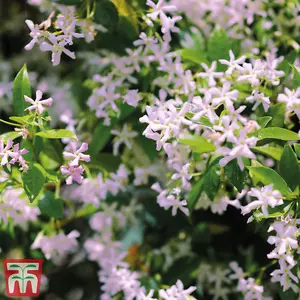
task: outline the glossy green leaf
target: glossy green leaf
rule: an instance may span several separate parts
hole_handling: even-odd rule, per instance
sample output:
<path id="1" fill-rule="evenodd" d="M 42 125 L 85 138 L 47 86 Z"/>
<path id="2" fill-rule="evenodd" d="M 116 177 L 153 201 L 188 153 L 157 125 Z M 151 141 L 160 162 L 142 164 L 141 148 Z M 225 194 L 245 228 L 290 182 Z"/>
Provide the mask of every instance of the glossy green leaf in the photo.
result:
<path id="1" fill-rule="evenodd" d="M 276 139 L 288 141 L 296 140 L 300 140 L 300 136 L 297 133 L 287 129 L 276 127 L 268 127 L 260 130 L 258 135 L 259 139 Z"/>
<path id="2" fill-rule="evenodd" d="M 227 177 L 229 183 L 230 183 L 234 186 L 240 191 L 244 188 L 247 175 L 245 170 L 241 170 L 240 167 L 239 167 L 236 159 L 235 159 L 230 162 L 224 167 L 225 176 Z"/>
<path id="3" fill-rule="evenodd" d="M 69 130 L 63 129 L 54 130 L 56 129 L 52 129 L 50 130 L 42 131 L 35 134 L 38 136 L 45 138 L 51 139 L 55 139 L 70 138 L 74 140 L 77 140 L 77 138 L 74 132 L 73 132 Z"/>
<path id="4" fill-rule="evenodd" d="M 9 132 L 7 132 L 1 135 L 0 136 L 0 140 L 3 140 L 5 144 L 6 143 L 7 143 L 8 140 L 13 140 L 21 136 L 19 132 L 13 131 Z"/>
<path id="5" fill-rule="evenodd" d="M 281 192 L 282 195 L 287 196 L 291 195 L 291 191 L 288 186 L 284 179 L 275 171 L 273 169 L 266 167 L 260 166 L 258 167 L 248 167 L 250 173 L 254 179 L 258 182 L 260 182 L 265 185 L 273 184 L 273 188 Z"/>
<path id="6" fill-rule="evenodd" d="M 63 200 L 57 197 L 55 197 L 54 193 L 53 193 L 49 191 L 45 191 L 43 197 L 39 200 L 38 205 L 39 208 L 42 214 L 46 215 L 50 217 L 53 217 L 57 219 L 63 218 L 64 207 L 63 204 Z"/>
<path id="7" fill-rule="evenodd" d="M 207 61 L 205 53 L 204 53 L 197 49 L 182 49 L 180 52 L 181 58 L 182 56 L 183 61 L 190 61 L 198 65 L 199 65 L 204 62 L 206 63 Z"/>
<path id="8" fill-rule="evenodd" d="M 285 103 L 278 103 L 276 104 L 271 104 L 268 111 L 268 116 L 269 114 L 272 118 L 272 119 L 268 124 L 269 127 L 283 127 L 285 118 L 285 111 L 286 111 L 285 107 Z"/>
<path id="9" fill-rule="evenodd" d="M 220 168 L 219 164 L 220 158 L 216 158 L 210 165 L 206 171 L 201 175 L 199 179 L 196 183 L 192 188 L 188 195 L 187 201 L 188 207 L 190 212 L 192 212 L 198 201 L 203 191 L 204 192 L 205 192 L 209 198 L 213 200 L 219 189 L 220 181 L 220 171 L 219 173 Z"/>
<path id="10" fill-rule="evenodd" d="M 293 192 L 300 183 L 300 170 L 297 158 L 295 153 L 292 149 L 290 145 L 286 142 L 279 164 L 279 168 L 281 176 L 283 177 Z"/>
<path id="11" fill-rule="evenodd" d="M 260 126 L 261 127 L 263 128 L 267 126 L 272 119 L 272 117 L 270 116 L 266 116 L 258 118 L 258 120 L 257 121 Z"/>
<path id="12" fill-rule="evenodd" d="M 24 99 L 25 95 L 29 97 L 31 97 L 31 89 L 29 77 L 26 65 L 24 65 L 17 75 L 13 83 L 13 109 L 15 114 L 19 116 L 21 116 L 25 115 L 25 109 L 30 105 Z"/>
<path id="13" fill-rule="evenodd" d="M 200 136 L 193 135 L 189 135 L 180 139 L 179 142 L 186 145 L 189 145 L 192 150 L 193 151 L 199 153 L 205 153 L 212 152 L 216 150 L 216 148 L 214 144 L 208 141 L 204 138 Z"/>
<path id="14" fill-rule="evenodd" d="M 272 158 L 279 161 L 280 160 L 283 149 L 280 147 L 265 146 L 261 146 L 259 147 L 255 147 L 251 149 L 255 152 L 257 152 L 263 154 Z"/>
<path id="15" fill-rule="evenodd" d="M 103 149 L 112 136 L 111 133 L 111 129 L 113 128 L 104 125 L 103 123 L 99 123 L 96 127 L 93 133 L 91 143 L 90 141 L 89 147 L 89 151 L 91 154 L 95 154 Z"/>
<path id="16" fill-rule="evenodd" d="M 96 8 L 94 15 L 94 22 L 103 26 L 107 29 L 109 30 L 114 28 L 117 26 L 119 19 L 118 11 L 116 7 L 111 1 L 107 0 L 100 0 L 102 1 L 97 1 Z"/>
<path id="17" fill-rule="evenodd" d="M 231 49 L 231 41 L 226 32 L 224 29 L 218 29 L 220 30 L 215 30 L 211 35 L 208 41 L 207 47 L 208 57 L 209 57 L 211 61 L 218 61 L 218 59 L 225 59 L 229 58 L 229 52 Z"/>
<path id="18" fill-rule="evenodd" d="M 45 183 L 46 178 L 45 177 L 43 169 L 39 164 L 38 164 L 33 163 L 29 165 L 29 168 L 27 172 L 23 172 L 22 177 L 24 188 L 25 191 L 31 203 L 34 201 L 41 191 Z"/>

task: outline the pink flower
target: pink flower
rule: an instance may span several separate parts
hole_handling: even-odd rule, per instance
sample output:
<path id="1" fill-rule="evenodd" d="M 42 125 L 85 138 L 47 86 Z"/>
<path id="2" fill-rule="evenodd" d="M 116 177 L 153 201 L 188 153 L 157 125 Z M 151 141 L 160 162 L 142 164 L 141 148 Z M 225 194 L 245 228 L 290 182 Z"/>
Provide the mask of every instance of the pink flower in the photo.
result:
<path id="1" fill-rule="evenodd" d="M 51 61 L 54 66 L 60 65 L 61 55 L 63 52 L 68 56 L 74 59 L 76 58 L 74 53 L 67 49 L 65 47 L 67 43 L 64 39 L 59 41 L 59 38 L 52 34 L 50 34 L 48 38 L 52 44 L 52 45 L 47 42 L 43 42 L 40 46 L 41 51 L 52 51 L 52 59 Z M 65 36 L 61 36 L 62 38 Z"/>
<path id="2" fill-rule="evenodd" d="M 66 166 L 61 166 L 60 169 L 63 175 L 69 175 L 66 180 L 66 184 L 69 185 L 73 183 L 73 181 L 77 182 L 77 183 L 81 184 L 83 179 L 82 172 L 83 174 L 84 170 L 82 166 L 75 167 L 70 165 Z"/>
<path id="3" fill-rule="evenodd" d="M 32 105 L 25 109 L 26 110 L 31 110 L 29 111 L 35 110 L 39 112 L 40 114 L 44 112 L 45 110 L 44 106 L 42 105 L 50 107 L 53 103 L 53 99 L 51 98 L 46 99 L 41 101 L 43 93 L 39 90 L 37 90 L 36 93 L 36 99 L 34 100 L 28 97 L 29 96 L 24 96 L 25 101 L 30 103 Z"/>
<path id="4" fill-rule="evenodd" d="M 88 144 L 86 143 L 82 143 L 82 144 L 77 151 L 76 148 L 76 144 L 74 143 L 70 143 L 68 146 L 72 152 L 63 152 L 64 157 L 70 159 L 72 159 L 69 163 L 70 166 L 77 166 L 79 165 L 79 161 L 83 161 L 88 162 L 90 161 L 90 156 L 82 153 L 88 150 Z"/>

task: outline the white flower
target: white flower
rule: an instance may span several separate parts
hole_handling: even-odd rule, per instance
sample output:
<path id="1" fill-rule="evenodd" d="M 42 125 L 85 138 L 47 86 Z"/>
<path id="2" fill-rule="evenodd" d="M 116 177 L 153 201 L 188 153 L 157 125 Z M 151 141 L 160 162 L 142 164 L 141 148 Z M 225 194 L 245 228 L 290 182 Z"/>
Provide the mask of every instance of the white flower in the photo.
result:
<path id="1" fill-rule="evenodd" d="M 122 129 L 120 130 L 111 130 L 111 133 L 116 136 L 114 139 L 113 149 L 113 153 L 115 156 L 118 155 L 120 145 L 124 143 L 128 149 L 131 149 L 132 147 L 132 142 L 131 144 L 130 140 L 137 136 L 137 132 L 133 131 L 132 130 L 127 124 L 124 124 Z"/>
<path id="2" fill-rule="evenodd" d="M 177 299 L 184 300 L 189 300 L 189 295 L 195 291 L 196 289 L 196 287 L 189 287 L 188 289 L 184 290 L 184 288 L 183 283 L 179 280 L 177 280 L 176 285 L 171 286 L 171 287 L 166 290 L 161 290 L 159 291 L 159 295 L 162 299 L 167 300 L 173 300 Z"/>
<path id="3" fill-rule="evenodd" d="M 225 74 L 222 72 L 215 72 L 217 65 L 216 61 L 213 61 L 210 68 L 205 63 L 201 63 L 201 66 L 204 68 L 205 72 L 201 72 L 196 74 L 197 77 L 206 78 L 208 79 L 208 84 L 211 88 L 212 87 L 216 86 L 216 82 L 215 78 L 220 78 Z"/>
<path id="4" fill-rule="evenodd" d="M 273 190 L 273 184 L 270 184 L 270 185 L 262 187 L 261 189 L 251 188 L 251 189 L 248 193 L 249 196 L 257 198 L 257 200 L 251 202 L 247 205 L 241 208 L 243 216 L 244 215 L 250 213 L 251 211 L 260 207 L 261 208 L 264 215 L 266 218 L 268 215 L 268 206 L 272 207 L 273 209 L 275 206 L 282 205 L 283 203 L 282 196 L 280 192 L 276 190 Z"/>
<path id="5" fill-rule="evenodd" d="M 68 44 L 67 43 L 63 38 L 63 36 L 58 36 L 57 38 L 54 34 L 50 34 L 48 38 L 49 40 L 52 44 L 45 42 L 41 43 L 40 47 L 41 51 L 52 51 L 52 64 L 55 66 L 59 65 L 61 60 L 61 54 L 64 53 L 71 58 L 74 59 L 76 58 L 74 53 L 64 47 Z"/>
<path id="6" fill-rule="evenodd" d="M 176 6 L 174 5 L 168 5 L 164 3 L 166 1 L 164 0 L 158 0 L 158 2 L 156 4 L 152 1 L 151 0 L 147 0 L 146 5 L 150 6 L 152 10 L 150 14 L 149 12 L 146 16 L 153 20 L 156 20 L 159 15 L 163 14 L 163 15 L 167 12 L 173 12 L 177 10 Z"/>
<path id="7" fill-rule="evenodd" d="M 25 109 L 26 110 L 31 110 L 29 111 L 35 110 L 39 112 L 40 114 L 44 112 L 45 110 L 46 109 L 42 106 L 51 106 L 53 103 L 53 99 L 51 98 L 46 99 L 41 101 L 43 93 L 39 90 L 37 90 L 36 93 L 36 99 L 34 100 L 27 96 L 24 96 L 25 101 L 31 104 L 32 105 Z"/>
<path id="8" fill-rule="evenodd" d="M 230 59 L 229 61 L 222 59 L 219 60 L 221 64 L 224 64 L 228 66 L 228 68 L 225 73 L 227 74 L 225 75 L 231 75 L 234 70 L 236 70 L 240 72 L 243 72 L 243 68 L 240 65 L 244 63 L 246 59 L 246 56 L 242 56 L 236 60 L 234 55 L 231 49 L 229 52 Z"/>
<path id="9" fill-rule="evenodd" d="M 280 282 L 280 284 L 283 288 L 283 291 L 285 291 L 291 287 L 292 285 L 292 280 L 298 284 L 299 283 L 299 279 L 293 274 L 291 270 L 293 269 L 294 265 L 287 265 L 286 261 L 282 259 L 279 260 L 280 269 L 278 269 L 274 271 L 270 274 L 272 277 L 272 282 Z"/>
<path id="10" fill-rule="evenodd" d="M 139 90 L 129 90 L 125 96 L 123 98 L 125 103 L 126 103 L 131 106 L 135 107 L 139 104 L 138 103 L 142 98 L 139 96 L 138 91 Z"/>

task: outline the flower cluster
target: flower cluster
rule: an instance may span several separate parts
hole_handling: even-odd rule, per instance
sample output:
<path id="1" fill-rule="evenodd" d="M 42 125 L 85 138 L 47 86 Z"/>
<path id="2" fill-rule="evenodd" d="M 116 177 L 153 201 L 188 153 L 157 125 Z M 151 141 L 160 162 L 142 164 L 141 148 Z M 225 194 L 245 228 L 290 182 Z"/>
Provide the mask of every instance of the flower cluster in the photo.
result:
<path id="1" fill-rule="evenodd" d="M 25 21 L 27 25 L 30 30 L 30 35 L 32 39 L 25 47 L 26 50 L 31 50 L 36 44 L 40 46 L 41 51 L 52 51 L 52 57 L 51 61 L 54 66 L 56 66 L 60 64 L 62 52 L 68 56 L 73 59 L 75 59 L 75 53 L 70 51 L 66 46 L 73 45 L 73 38 L 85 38 L 85 34 L 76 32 L 76 27 L 80 26 L 76 19 L 75 8 L 73 7 L 62 6 L 58 5 L 57 7 L 61 12 L 56 18 L 54 22 L 54 26 L 57 31 L 53 32 L 49 32 L 48 30 L 52 25 L 52 19 L 56 13 L 52 12 L 47 19 L 40 24 L 39 25 L 35 24 L 30 20 Z"/>
<path id="2" fill-rule="evenodd" d="M 82 154 L 88 150 L 88 144 L 86 143 L 82 143 L 80 147 L 77 149 L 76 144 L 75 142 L 70 142 L 66 147 L 66 151 L 63 152 L 63 156 L 67 159 L 70 160 L 66 166 L 64 165 L 60 167 L 60 169 L 63 175 L 68 175 L 66 182 L 69 185 L 73 183 L 73 181 L 77 182 L 77 183 L 81 184 L 83 179 L 82 173 L 84 172 L 84 168 L 80 165 L 80 161 L 89 162 L 90 160 L 90 156 L 86 154 Z"/>

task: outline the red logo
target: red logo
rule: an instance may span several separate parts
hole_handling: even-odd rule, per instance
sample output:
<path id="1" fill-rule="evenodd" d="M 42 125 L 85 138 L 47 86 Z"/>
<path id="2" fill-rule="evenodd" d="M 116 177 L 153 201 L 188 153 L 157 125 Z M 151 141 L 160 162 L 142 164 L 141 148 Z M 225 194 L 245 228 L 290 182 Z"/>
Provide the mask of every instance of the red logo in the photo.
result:
<path id="1" fill-rule="evenodd" d="M 3 262 L 4 268 L 4 272 L 6 283 L 6 290 L 7 296 L 22 297 L 27 296 L 31 297 L 34 296 L 38 296 L 40 292 L 41 279 L 42 271 L 42 267 L 44 260 L 40 259 L 4 259 Z"/>

